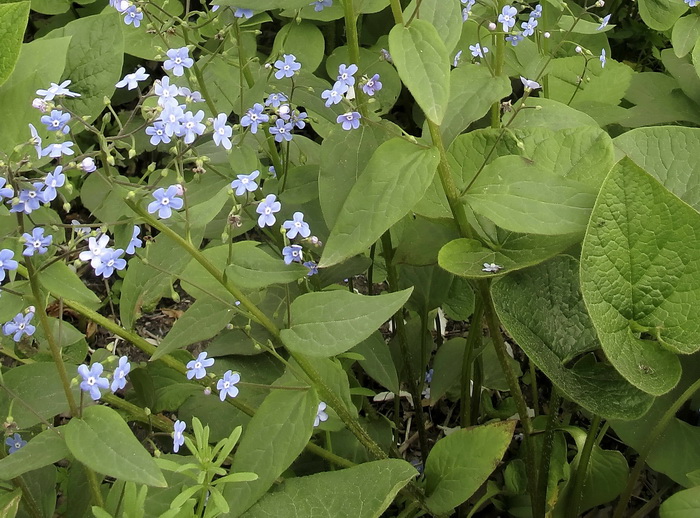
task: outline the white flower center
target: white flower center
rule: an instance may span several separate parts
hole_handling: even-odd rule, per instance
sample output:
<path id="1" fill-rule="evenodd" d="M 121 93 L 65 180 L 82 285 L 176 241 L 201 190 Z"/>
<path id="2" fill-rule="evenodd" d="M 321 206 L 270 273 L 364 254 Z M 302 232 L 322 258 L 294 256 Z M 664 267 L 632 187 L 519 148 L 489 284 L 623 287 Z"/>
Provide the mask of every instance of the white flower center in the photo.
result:
<path id="1" fill-rule="evenodd" d="M 22 444 L 18 442 L 15 442 L 14 444 L 14 448 L 16 449 L 20 449 L 22 446 Z"/>
<path id="2" fill-rule="evenodd" d="M 223 384 L 224 390 L 229 389 L 230 385 L 231 385 L 230 382 L 226 381 Z"/>
<path id="3" fill-rule="evenodd" d="M 107 266 L 109 267 L 113 267 L 114 263 L 114 261 L 115 260 L 111 259 L 107 262 Z"/>
<path id="4" fill-rule="evenodd" d="M 195 369 L 199 370 L 198 369 L 202 368 L 202 366 L 201 362 L 196 361 L 194 365 L 194 369 Z"/>
<path id="5" fill-rule="evenodd" d="M 294 222 L 294 226 L 298 228 L 302 228 L 300 227 L 302 226 L 300 222 Z"/>
<path id="6" fill-rule="evenodd" d="M 247 178 L 243 178 L 242 180 L 241 178 L 241 182 L 243 185 L 247 185 L 249 181 L 249 179 Z"/>
<path id="7" fill-rule="evenodd" d="M 250 113 L 249 117 L 251 120 L 252 121 L 256 121 L 258 119 L 258 115 L 254 113 Z"/>
<path id="8" fill-rule="evenodd" d="M 271 209 L 270 207 L 266 207 L 264 210 L 264 213 L 267 214 L 271 214 Z"/>
<path id="9" fill-rule="evenodd" d="M 41 241 L 38 240 L 33 242 L 33 246 L 36 248 L 40 248 L 42 244 Z"/>
<path id="10" fill-rule="evenodd" d="M 161 204 L 164 205 L 168 205 L 169 203 L 169 198 L 165 198 L 165 197 L 161 199 Z"/>
<path id="11" fill-rule="evenodd" d="M 24 330 L 25 326 L 25 324 L 24 323 L 20 323 L 18 326 L 19 331 L 20 330 Z"/>
<path id="12" fill-rule="evenodd" d="M 182 63 L 182 59 L 180 57 L 176 57 L 174 60 L 175 64 L 179 65 L 180 64 Z"/>
<path id="13" fill-rule="evenodd" d="M 90 386 L 94 385 L 96 382 L 96 378 L 92 376 L 90 376 L 86 381 L 86 383 Z"/>
<path id="14" fill-rule="evenodd" d="M 55 120 L 55 118 L 52 122 L 52 126 L 57 127 L 59 126 L 60 122 L 59 120 Z"/>
<path id="15" fill-rule="evenodd" d="M 221 127 L 218 131 L 219 134 L 223 136 L 225 133 L 225 128 Z"/>

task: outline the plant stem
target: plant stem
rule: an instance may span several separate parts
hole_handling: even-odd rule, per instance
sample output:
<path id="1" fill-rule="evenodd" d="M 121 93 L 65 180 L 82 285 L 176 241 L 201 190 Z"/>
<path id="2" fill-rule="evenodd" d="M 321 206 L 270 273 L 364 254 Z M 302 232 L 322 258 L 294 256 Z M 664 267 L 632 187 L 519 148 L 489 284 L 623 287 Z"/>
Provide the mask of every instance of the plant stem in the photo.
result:
<path id="1" fill-rule="evenodd" d="M 42 518 L 43 514 L 22 476 L 19 476 L 11 479 L 12 484 L 20 490 L 22 494 L 22 498 L 30 514 L 34 518 Z M 0 447 L 0 459 L 6 457 L 4 449 Z"/>
<path id="2" fill-rule="evenodd" d="M 554 436 L 558 419 L 558 412 L 561 401 L 561 398 L 556 388 L 552 386 L 549 405 L 549 414 L 542 446 L 539 470 L 537 494 L 533 496 L 533 508 L 537 508 L 533 516 L 545 516 L 547 500 L 547 493 L 549 478 L 549 474 Z M 578 515 L 570 515 L 573 517 Z"/>
<path id="3" fill-rule="evenodd" d="M 400 0 L 390 0 L 392 14 L 394 19 L 395 24 L 399 24 L 404 25 L 403 12 L 401 5 Z"/>
<path id="4" fill-rule="evenodd" d="M 568 515 L 574 517 L 579 515 L 584 486 L 588 472 L 591 454 L 596 441 L 597 434 L 601 421 L 601 417 L 596 414 L 591 422 L 583 449 L 580 454 L 578 466 L 575 475 L 573 489 L 569 496 L 568 507 Z"/>
<path id="5" fill-rule="evenodd" d="M 83 464 L 86 475 L 92 496 L 92 500 L 97 506 L 102 507 L 104 506 L 104 502 L 102 496 L 100 488 L 100 484 L 94 471 Z"/>
<path id="6" fill-rule="evenodd" d="M 503 35 L 497 33 L 496 38 L 495 58 L 494 69 L 494 76 L 497 77 L 502 76 L 505 59 L 505 40 Z M 501 105 L 500 101 L 496 101 L 491 108 L 491 128 L 499 128 L 501 124 Z M 498 0 L 497 7 L 499 13 L 506 4 L 506 0 Z"/>
<path id="7" fill-rule="evenodd" d="M 477 296 L 474 313 L 473 313 L 466 341 L 466 346 L 463 358 L 461 384 L 461 395 L 460 399 L 461 411 L 461 428 L 472 426 L 471 405 L 472 367 L 474 349 L 481 344 L 482 338 L 482 323 L 484 311 L 483 301 Z M 482 387 L 478 387 L 474 383 L 473 390 L 476 391 Z"/>

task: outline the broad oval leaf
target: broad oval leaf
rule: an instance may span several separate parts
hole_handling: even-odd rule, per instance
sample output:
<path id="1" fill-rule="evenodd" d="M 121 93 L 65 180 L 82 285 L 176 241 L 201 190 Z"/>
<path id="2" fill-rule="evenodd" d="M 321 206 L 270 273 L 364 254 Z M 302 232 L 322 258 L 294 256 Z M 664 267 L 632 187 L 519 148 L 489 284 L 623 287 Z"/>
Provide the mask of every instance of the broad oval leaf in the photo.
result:
<path id="1" fill-rule="evenodd" d="M 700 35 L 700 16 L 694 13 L 692 13 L 687 16 L 683 17 L 674 24 L 671 39 L 674 52 L 678 58 L 685 56 L 694 48 Z"/>
<path id="2" fill-rule="evenodd" d="M 386 459 L 367 463 L 347 469 L 321 473 L 305 477 L 288 479 L 276 492 L 267 495 L 245 514 L 243 518 L 357 518 L 379 518 L 389 506 L 400 489 L 406 485 L 418 472 L 407 462 L 399 459 Z"/>
<path id="3" fill-rule="evenodd" d="M 284 263 L 281 257 L 273 257 L 250 241 L 232 244 L 231 263 L 226 269 L 226 274 L 235 286 L 244 289 L 258 289 L 274 284 L 286 284 L 305 277 L 310 271 L 301 264 L 294 262 L 288 265 Z"/>
<path id="4" fill-rule="evenodd" d="M 392 29 L 389 35 L 389 49 L 395 65 L 401 79 L 425 114 L 427 118 L 436 124 L 441 124 L 446 112 L 449 95 L 450 84 L 449 79 L 449 59 L 447 50 L 435 26 L 425 20 L 415 19 L 408 28 L 398 24 Z"/>
<path id="5" fill-rule="evenodd" d="M 432 180 L 439 162 L 438 150 L 433 147 L 428 148 L 417 145 L 401 138 L 394 138 L 379 146 L 350 192 L 332 230 L 319 263 L 319 267 L 328 267 L 339 263 L 354 255 L 363 252 L 372 244 L 389 228 L 407 214 L 422 197 Z"/>
<path id="6" fill-rule="evenodd" d="M 377 296 L 366 296 L 339 290 L 307 293 L 294 300 L 291 305 L 291 327 L 281 331 L 281 338 L 284 344 L 290 351 L 316 357 L 330 357 L 346 351 L 367 338 L 404 305 L 412 292 L 412 288 L 401 291 Z"/>
<path id="7" fill-rule="evenodd" d="M 678 492 L 663 502 L 659 510 L 660 518 L 695 518 L 700 515 L 700 487 L 695 487 Z"/>
<path id="8" fill-rule="evenodd" d="M 700 349 L 700 234 L 700 214 L 672 194 L 626 157 L 613 170 L 604 183 L 592 214 L 582 251 L 581 274 L 583 296 L 605 352 L 612 364 L 632 384 L 653 395 L 661 395 L 672 389 L 680 379 L 681 369 L 676 353 L 690 354 Z"/>
<path id="9" fill-rule="evenodd" d="M 639 12 L 644 22 L 651 28 L 658 31 L 664 31 L 672 27 L 678 19 L 688 8 L 687 4 L 681 3 L 674 0 L 638 0 L 639 8 Z"/>
<path id="10" fill-rule="evenodd" d="M 445 44 L 448 54 L 452 52 L 455 47 L 459 42 L 462 31 L 463 22 L 462 17 L 462 6 L 459 0 L 423 0 L 419 2 L 412 0 L 404 11 L 404 17 L 407 21 L 415 14 L 415 18 L 429 22 L 435 27 L 440 27 L 439 35 Z M 418 13 L 415 13 L 417 2 L 419 10 Z"/>
<path id="11" fill-rule="evenodd" d="M 24 32 L 27 25 L 30 4 L 27 0 L 21 2 L 0 4 L 0 38 L 2 42 L 2 52 L 0 52 L 0 85 L 4 83 L 13 71 L 18 60 L 23 38 Z"/>
<path id="12" fill-rule="evenodd" d="M 496 423 L 459 430 L 439 440 L 432 449 L 425 464 L 426 490 L 427 497 L 426 503 L 433 513 L 441 515 L 449 512 L 472 496 L 494 470 L 503 456 L 512 439 L 516 421 L 503 421 Z"/>
<path id="13" fill-rule="evenodd" d="M 75 301 L 85 305 L 93 309 L 97 309 L 101 303 L 99 297 L 85 285 L 76 272 L 70 268 L 62 261 L 57 261 L 40 272 L 39 277 L 40 283 L 57 298 L 63 298 Z"/>
<path id="14" fill-rule="evenodd" d="M 66 445 L 76 459 L 93 470 L 121 480 L 158 487 L 166 487 L 167 483 L 155 461 L 135 436 L 128 425 L 116 411 L 106 406 L 95 405 L 84 409 L 82 419 L 74 418 L 64 427 Z"/>

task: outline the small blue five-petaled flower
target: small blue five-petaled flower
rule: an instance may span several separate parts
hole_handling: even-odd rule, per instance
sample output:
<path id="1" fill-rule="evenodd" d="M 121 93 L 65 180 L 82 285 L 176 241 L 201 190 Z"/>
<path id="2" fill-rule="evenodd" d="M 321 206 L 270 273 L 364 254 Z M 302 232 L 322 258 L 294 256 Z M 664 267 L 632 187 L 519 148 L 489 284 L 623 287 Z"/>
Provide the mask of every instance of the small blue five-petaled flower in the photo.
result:
<path id="1" fill-rule="evenodd" d="M 181 133 L 177 136 L 184 136 L 183 140 L 185 144 L 189 144 L 193 143 L 197 135 L 202 135 L 206 129 L 206 127 L 202 122 L 204 115 L 204 110 L 200 110 L 194 115 L 190 110 L 185 113 L 181 122 Z"/>
<path id="2" fill-rule="evenodd" d="M 520 79 L 525 89 L 529 91 L 541 88 L 541 85 L 537 82 L 533 80 L 526 79 L 525 77 L 521 76 L 520 75 Z"/>
<path id="3" fill-rule="evenodd" d="M 301 64 L 297 62 L 295 55 L 291 54 L 284 54 L 282 60 L 275 61 L 274 65 L 277 70 L 275 73 L 275 78 L 279 80 L 286 77 L 289 78 L 293 77 L 296 71 L 297 71 L 301 68 Z"/>
<path id="4" fill-rule="evenodd" d="M 366 95 L 373 96 L 375 92 L 381 90 L 383 86 L 380 80 L 380 74 L 375 74 L 370 78 L 366 79 L 366 80 L 362 86 L 362 90 Z"/>
<path id="5" fill-rule="evenodd" d="M 483 267 L 482 270 L 483 272 L 492 273 L 498 273 L 503 267 L 494 263 L 483 263 Z"/>
<path id="6" fill-rule="evenodd" d="M 186 428 L 186 423 L 177 419 L 174 424 L 173 439 L 173 452 L 176 453 L 178 452 L 180 447 L 184 444 L 185 440 L 183 433 Z"/>
<path id="7" fill-rule="evenodd" d="M 129 242 L 125 251 L 127 254 L 131 255 L 135 254 L 135 248 L 142 248 L 143 241 L 137 237 L 140 233 L 140 226 L 134 225 L 131 238 Z"/>
<path id="8" fill-rule="evenodd" d="M 126 384 L 126 376 L 130 373 L 131 366 L 126 355 L 119 358 L 118 366 L 115 369 L 113 375 L 113 380 L 110 388 L 113 393 L 120 389 L 124 388 Z"/>
<path id="9" fill-rule="evenodd" d="M 78 97 L 81 95 L 70 91 L 66 87 L 71 84 L 71 80 L 66 80 L 59 84 L 53 83 L 52 82 L 50 88 L 46 89 L 40 89 L 36 91 L 36 94 L 44 97 L 44 101 L 48 101 L 52 100 L 57 96 L 63 96 Z"/>
<path id="10" fill-rule="evenodd" d="M 289 246 L 285 246 L 282 251 L 284 261 L 287 266 L 293 262 L 302 262 L 302 247 L 299 245 L 293 245 Z"/>
<path id="11" fill-rule="evenodd" d="M 7 182 L 6 178 L 0 177 L 0 200 L 4 198 L 12 198 L 14 191 L 12 187 L 11 186 L 5 187 L 5 186 Z"/>
<path id="12" fill-rule="evenodd" d="M 347 66 L 344 64 L 340 64 L 338 72 L 337 81 L 349 87 L 354 86 L 355 82 L 354 74 L 358 71 L 357 65 L 353 64 Z"/>
<path id="13" fill-rule="evenodd" d="M 168 219 L 172 214 L 172 209 L 178 210 L 182 208 L 184 204 L 182 199 L 177 197 L 181 191 L 181 187 L 178 185 L 170 185 L 167 189 L 159 188 L 152 194 L 155 199 L 148 206 L 148 212 L 152 214 L 153 213 L 158 212 L 158 217 L 162 219 Z"/>
<path id="14" fill-rule="evenodd" d="M 303 220 L 304 214 L 298 211 L 293 214 L 293 219 L 285 221 L 282 225 L 283 229 L 287 229 L 286 235 L 289 240 L 294 239 L 297 235 L 301 235 L 304 238 L 309 237 L 311 233 L 309 225 Z"/>
<path id="15" fill-rule="evenodd" d="M 134 27 L 140 27 L 140 23 L 144 16 L 142 10 L 135 5 L 130 5 L 124 12 L 124 21 L 126 25 L 133 24 Z"/>
<path id="16" fill-rule="evenodd" d="M 50 131 L 60 131 L 66 134 L 70 131 L 70 127 L 66 124 L 70 121 L 71 117 L 69 113 L 65 113 L 60 110 L 51 110 L 50 115 L 45 115 L 40 118 L 41 122 L 46 125 L 47 129 Z"/>
<path id="17" fill-rule="evenodd" d="M 359 128 L 360 125 L 361 113 L 354 111 L 337 116 L 336 122 L 342 125 L 342 129 L 347 131 Z"/>
<path id="18" fill-rule="evenodd" d="M 116 83 L 116 88 L 120 88 L 127 87 L 128 90 L 132 90 L 138 88 L 138 82 L 146 80 L 149 76 L 149 74 L 145 72 L 145 67 L 139 67 L 134 73 L 126 74 L 123 79 Z"/>
<path id="19" fill-rule="evenodd" d="M 96 277 L 102 275 L 104 279 L 110 277 L 115 270 L 123 270 L 126 266 L 126 260 L 120 257 L 124 254 L 124 249 L 118 249 L 106 248 L 102 253 L 99 264 L 95 268 Z"/>
<path id="20" fill-rule="evenodd" d="M 212 137 L 216 146 L 222 145 L 226 150 L 231 149 L 232 144 L 230 139 L 232 135 L 232 128 L 226 124 L 227 120 L 226 114 L 220 112 L 214 120 L 213 125 L 214 132 Z"/>
<path id="21" fill-rule="evenodd" d="M 101 363 L 96 362 L 90 367 L 83 364 L 78 367 L 78 372 L 83 379 L 80 385 L 81 390 L 88 392 L 91 398 L 95 401 L 99 400 L 101 396 L 100 389 L 108 390 L 110 386 L 108 379 L 101 376 L 104 369 Z"/>
<path id="22" fill-rule="evenodd" d="M 264 107 L 259 103 L 255 103 L 252 108 L 248 109 L 245 115 L 241 118 L 240 123 L 242 127 L 250 127 L 251 133 L 256 134 L 258 130 L 258 124 L 269 122 L 269 116 L 263 113 Z"/>
<path id="23" fill-rule="evenodd" d="M 260 202 L 256 208 L 256 212 L 260 215 L 258 219 L 258 225 L 262 228 L 274 225 L 276 221 L 274 214 L 281 210 L 281 203 L 276 198 L 275 194 L 268 194 L 263 201 Z"/>
<path id="24" fill-rule="evenodd" d="M 502 24 L 503 32 L 509 32 L 510 28 L 514 26 L 516 22 L 517 9 L 510 5 L 508 5 L 503 7 L 501 14 L 499 14 L 498 18 L 498 22 Z"/>
<path id="25" fill-rule="evenodd" d="M 235 190 L 235 195 L 240 196 L 247 192 L 253 192 L 258 189 L 258 184 L 254 181 L 260 174 L 259 170 L 255 170 L 248 175 L 237 175 L 237 179 L 231 182 L 231 188 Z"/>
<path id="26" fill-rule="evenodd" d="M 47 203 L 54 200 L 57 196 L 56 188 L 62 187 L 65 183 L 66 177 L 62 172 L 63 166 L 57 166 L 53 173 L 48 173 L 46 179 L 44 180 L 45 188 L 43 192 L 44 202 Z"/>
<path id="27" fill-rule="evenodd" d="M 19 450 L 27 444 L 27 441 L 23 440 L 19 433 L 16 433 L 11 437 L 6 438 L 5 443 L 9 448 L 8 453 L 12 454 Z"/>
<path id="28" fill-rule="evenodd" d="M 318 12 L 322 11 L 325 7 L 329 7 L 333 5 L 333 0 L 316 0 L 310 4 L 308 5 L 314 6 L 314 11 Z"/>
<path id="29" fill-rule="evenodd" d="M 604 29 L 608 24 L 610 20 L 611 16 L 611 14 L 609 14 L 602 18 L 600 26 L 595 30 L 600 31 Z"/>
<path id="30" fill-rule="evenodd" d="M 217 383 L 217 388 L 220 392 L 219 393 L 220 400 L 224 401 L 227 396 L 234 398 L 238 395 L 239 389 L 234 385 L 240 381 L 240 373 L 234 373 L 229 369 L 224 375 L 223 379 L 220 379 Z"/>
<path id="31" fill-rule="evenodd" d="M 484 58 L 485 54 L 489 52 L 489 49 L 486 47 L 482 47 L 480 43 L 475 43 L 477 44 L 471 45 L 469 47 L 470 51 L 472 55 L 472 56 L 477 57 Z"/>
<path id="32" fill-rule="evenodd" d="M 288 100 L 286 96 L 282 93 L 271 93 L 268 97 L 264 102 L 265 106 L 272 106 L 273 108 L 277 108 L 284 102 Z"/>
<path id="33" fill-rule="evenodd" d="M 13 335 L 13 339 L 15 342 L 19 342 L 23 335 L 32 336 L 36 330 L 35 326 L 31 325 L 30 322 L 34 315 L 34 311 L 30 311 L 25 314 L 19 313 L 10 321 L 5 323 L 2 328 L 3 334 L 7 336 Z"/>
<path id="34" fill-rule="evenodd" d="M 348 91 L 347 85 L 337 80 L 332 88 L 323 91 L 320 98 L 325 99 L 325 106 L 329 107 L 334 104 L 337 104 L 341 102 L 344 94 Z"/>
<path id="35" fill-rule="evenodd" d="M 309 271 L 306 275 L 310 277 L 316 274 L 318 274 L 318 266 L 316 262 L 312 261 L 308 261 L 303 263 L 303 267 L 304 266 L 309 269 Z"/>
<path id="36" fill-rule="evenodd" d="M 234 17 L 250 19 L 253 15 L 254 13 L 252 9 L 236 8 L 234 12 Z"/>
<path id="37" fill-rule="evenodd" d="M 13 205 L 10 211 L 14 213 L 21 212 L 28 214 L 40 208 L 40 202 L 45 202 L 43 190 L 45 186 L 42 182 L 34 182 L 31 189 L 22 189 L 19 194 L 17 200 L 12 200 Z"/>
<path id="38" fill-rule="evenodd" d="M 63 155 L 73 155 L 74 151 L 71 149 L 73 145 L 73 141 L 66 141 L 64 142 L 51 144 L 44 148 L 42 152 L 42 156 L 49 156 L 52 158 L 57 158 Z"/>
<path id="39" fill-rule="evenodd" d="M 292 131 L 295 126 L 291 123 L 286 123 L 282 118 L 276 120 L 275 125 L 269 128 L 269 133 L 273 135 L 276 142 L 291 141 L 293 137 Z"/>
<path id="40" fill-rule="evenodd" d="M 35 252 L 39 254 L 45 254 L 52 242 L 52 235 L 44 236 L 44 228 L 37 227 L 33 229 L 31 234 L 25 232 L 22 236 L 26 247 L 22 254 L 26 257 L 33 256 Z"/>
<path id="41" fill-rule="evenodd" d="M 169 59 L 164 62 L 163 66 L 165 70 L 172 70 L 175 76 L 180 76 L 184 75 L 184 68 L 189 68 L 193 66 L 194 60 L 189 57 L 189 49 L 185 47 L 174 49 L 169 49 L 166 53 Z"/>
<path id="42" fill-rule="evenodd" d="M 317 413 L 315 417 L 314 423 L 314 427 L 318 427 L 321 422 L 325 422 L 328 418 L 328 414 L 325 411 L 328 405 L 324 402 L 319 402 L 317 409 Z"/>
<path id="43" fill-rule="evenodd" d="M 7 249 L 2 249 L 0 252 L 0 282 L 4 280 L 6 275 L 5 271 L 16 270 L 18 267 L 18 262 L 12 258 L 14 258 L 14 251 Z"/>
<path id="44" fill-rule="evenodd" d="M 188 370 L 186 374 L 187 378 L 190 379 L 194 378 L 197 379 L 203 379 L 206 375 L 206 368 L 210 367 L 214 364 L 215 360 L 211 358 L 207 358 L 207 352 L 201 352 L 196 359 L 189 361 L 186 366 Z"/>

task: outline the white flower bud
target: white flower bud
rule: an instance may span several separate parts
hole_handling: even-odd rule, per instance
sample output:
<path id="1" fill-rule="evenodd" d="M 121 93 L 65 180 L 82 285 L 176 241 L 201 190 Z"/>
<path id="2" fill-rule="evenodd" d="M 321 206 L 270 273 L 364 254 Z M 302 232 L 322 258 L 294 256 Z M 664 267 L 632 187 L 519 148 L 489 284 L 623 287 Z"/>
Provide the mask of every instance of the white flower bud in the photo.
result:
<path id="1" fill-rule="evenodd" d="M 583 50 L 581 46 L 576 46 L 575 51 L 575 52 L 580 54 L 581 52 L 582 54 L 582 50 Z"/>
<path id="2" fill-rule="evenodd" d="M 32 107 L 36 109 L 37 109 L 43 113 L 47 113 L 49 111 L 48 108 L 47 104 L 43 99 L 39 98 L 35 98 L 32 102 Z"/>
<path id="3" fill-rule="evenodd" d="M 604 0 L 598 0 L 595 5 L 597 6 L 595 7 L 603 7 L 605 4 Z"/>
<path id="4" fill-rule="evenodd" d="M 552 35 L 548 32 L 544 32 L 543 36 L 545 37 L 543 38 L 550 38 L 551 36 Z"/>
<path id="5" fill-rule="evenodd" d="M 497 29 L 497 25 L 493 22 L 490 22 L 488 25 L 488 29 L 491 31 L 495 31 Z"/>
<path id="6" fill-rule="evenodd" d="M 184 189 L 182 185 L 180 184 L 176 184 L 177 194 L 177 196 L 182 196 L 184 193 Z"/>

